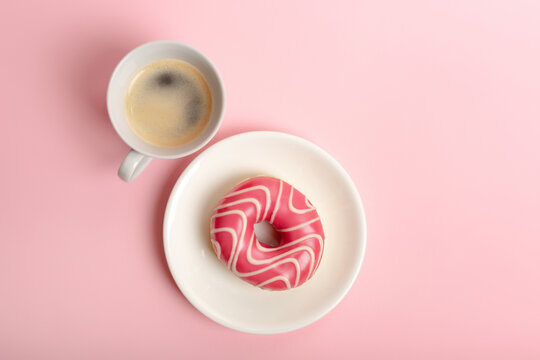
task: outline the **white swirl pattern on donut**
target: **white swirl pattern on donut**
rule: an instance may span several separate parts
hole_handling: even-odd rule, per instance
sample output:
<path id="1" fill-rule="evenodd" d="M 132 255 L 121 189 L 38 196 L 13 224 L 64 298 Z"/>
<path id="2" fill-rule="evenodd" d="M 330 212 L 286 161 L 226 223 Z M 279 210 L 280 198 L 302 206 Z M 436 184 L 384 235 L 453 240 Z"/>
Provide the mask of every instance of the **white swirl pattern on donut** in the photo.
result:
<path id="1" fill-rule="evenodd" d="M 219 259 L 236 275 L 242 279 L 263 289 L 282 290 L 299 286 L 312 277 L 320 263 L 324 246 L 324 234 L 321 221 L 315 208 L 304 195 L 284 181 L 275 178 L 262 176 L 249 179 L 238 185 L 224 197 L 215 209 L 211 222 L 211 242 Z M 269 221 L 282 237 L 278 246 L 274 247 L 261 243 L 257 240 L 254 229 L 254 224 L 263 221 Z"/>
<path id="2" fill-rule="evenodd" d="M 306 209 L 299 209 L 295 208 L 292 202 L 293 198 L 294 190 L 294 188 L 292 188 L 290 193 L 288 206 L 291 211 L 297 214 L 301 214 L 309 212 L 315 210 L 315 208 L 310 204 L 308 199 L 306 197 L 305 199 L 305 203 L 307 207 Z"/>

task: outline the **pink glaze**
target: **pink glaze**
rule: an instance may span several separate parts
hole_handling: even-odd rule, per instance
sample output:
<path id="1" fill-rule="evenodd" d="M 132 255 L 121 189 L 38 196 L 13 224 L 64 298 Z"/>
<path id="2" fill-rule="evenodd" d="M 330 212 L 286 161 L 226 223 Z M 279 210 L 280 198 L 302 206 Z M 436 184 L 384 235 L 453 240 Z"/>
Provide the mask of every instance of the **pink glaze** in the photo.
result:
<path id="1" fill-rule="evenodd" d="M 218 257 L 238 277 L 260 288 L 272 290 L 285 290 L 299 286 L 312 277 L 320 262 L 324 246 L 324 234 L 321 221 L 316 210 L 305 196 L 289 184 L 277 178 L 261 176 L 248 179 L 236 186 L 223 198 L 214 211 L 211 222 L 211 241 Z M 254 225 L 265 220 L 273 225 L 281 236 L 278 246 L 272 247 L 258 241 L 254 231 Z"/>

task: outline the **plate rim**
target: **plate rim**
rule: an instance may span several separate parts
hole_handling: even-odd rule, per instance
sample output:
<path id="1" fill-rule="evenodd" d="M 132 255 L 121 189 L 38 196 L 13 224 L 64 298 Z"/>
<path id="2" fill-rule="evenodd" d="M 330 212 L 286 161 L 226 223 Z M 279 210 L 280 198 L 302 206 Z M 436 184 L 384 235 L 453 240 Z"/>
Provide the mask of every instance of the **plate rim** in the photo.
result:
<path id="1" fill-rule="evenodd" d="M 357 278 L 365 256 L 367 236 L 366 221 L 364 206 L 354 182 L 347 172 L 339 162 L 319 146 L 301 137 L 283 132 L 261 130 L 263 131 L 249 131 L 236 134 L 223 139 L 206 148 L 193 159 L 179 176 L 168 198 L 163 220 L 163 247 L 169 271 L 174 280 L 176 285 L 186 299 L 199 311 L 208 318 L 221 325 L 237 331 L 254 334 L 275 334 L 284 333 L 300 329 L 317 321 L 326 315 L 336 307 L 350 291 Z M 200 303 L 190 291 L 185 288 L 172 270 L 172 261 L 169 247 L 167 246 L 168 240 L 168 229 L 171 225 L 171 214 L 174 203 L 174 199 L 188 176 L 195 170 L 197 166 L 210 152 L 240 137 L 250 137 L 253 136 L 277 136 L 303 143 L 308 146 L 331 162 L 340 173 L 341 177 L 347 182 L 352 191 L 359 210 L 357 220 L 360 225 L 360 243 L 358 259 L 353 270 L 354 274 L 340 295 L 322 311 L 304 321 L 289 327 L 284 327 L 279 330 L 252 329 L 247 326 L 242 326 L 229 321 L 225 318 L 217 316 Z"/>

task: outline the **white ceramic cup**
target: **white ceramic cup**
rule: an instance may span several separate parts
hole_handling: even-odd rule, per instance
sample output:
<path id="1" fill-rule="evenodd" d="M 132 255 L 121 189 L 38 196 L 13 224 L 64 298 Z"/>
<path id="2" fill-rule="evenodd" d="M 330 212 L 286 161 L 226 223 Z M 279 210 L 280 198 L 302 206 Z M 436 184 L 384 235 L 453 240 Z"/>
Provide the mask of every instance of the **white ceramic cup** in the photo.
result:
<path id="1" fill-rule="evenodd" d="M 119 63 L 112 74 L 107 91 L 107 106 L 110 119 L 119 136 L 132 148 L 122 163 L 118 171 L 118 176 L 129 183 L 140 174 L 153 158 L 159 158 L 170 159 L 183 157 L 195 152 L 208 143 L 216 133 L 221 123 L 224 111 L 225 99 L 224 87 L 220 76 L 216 68 L 206 56 L 194 48 L 183 43 L 172 41 L 155 41 L 139 46 L 126 55 Z M 212 108 L 209 123 L 200 135 L 190 142 L 179 146 L 171 147 L 156 146 L 145 141 L 136 134 L 129 124 L 125 108 L 125 97 L 129 83 L 138 70 L 150 63 L 162 59 L 178 59 L 189 63 L 200 71 L 208 84 L 212 98 Z"/>

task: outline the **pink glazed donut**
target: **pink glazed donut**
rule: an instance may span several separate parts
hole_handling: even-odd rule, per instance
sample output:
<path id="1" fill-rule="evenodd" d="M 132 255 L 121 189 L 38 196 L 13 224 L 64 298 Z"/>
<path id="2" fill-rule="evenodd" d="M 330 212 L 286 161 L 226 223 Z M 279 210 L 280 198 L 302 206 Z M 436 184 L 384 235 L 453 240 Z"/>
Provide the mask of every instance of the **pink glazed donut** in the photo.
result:
<path id="1" fill-rule="evenodd" d="M 312 277 L 320 262 L 324 247 L 324 233 L 320 218 L 315 208 L 303 194 L 289 184 L 280 179 L 264 176 L 259 176 L 244 181 L 233 188 L 220 202 L 216 208 L 211 219 L 211 241 L 218 258 L 237 276 L 255 286 L 271 290 L 285 290 L 299 286 Z M 257 241 L 254 229 L 255 224 L 264 221 L 271 223 L 280 236 L 280 243 L 274 247 Z"/>

